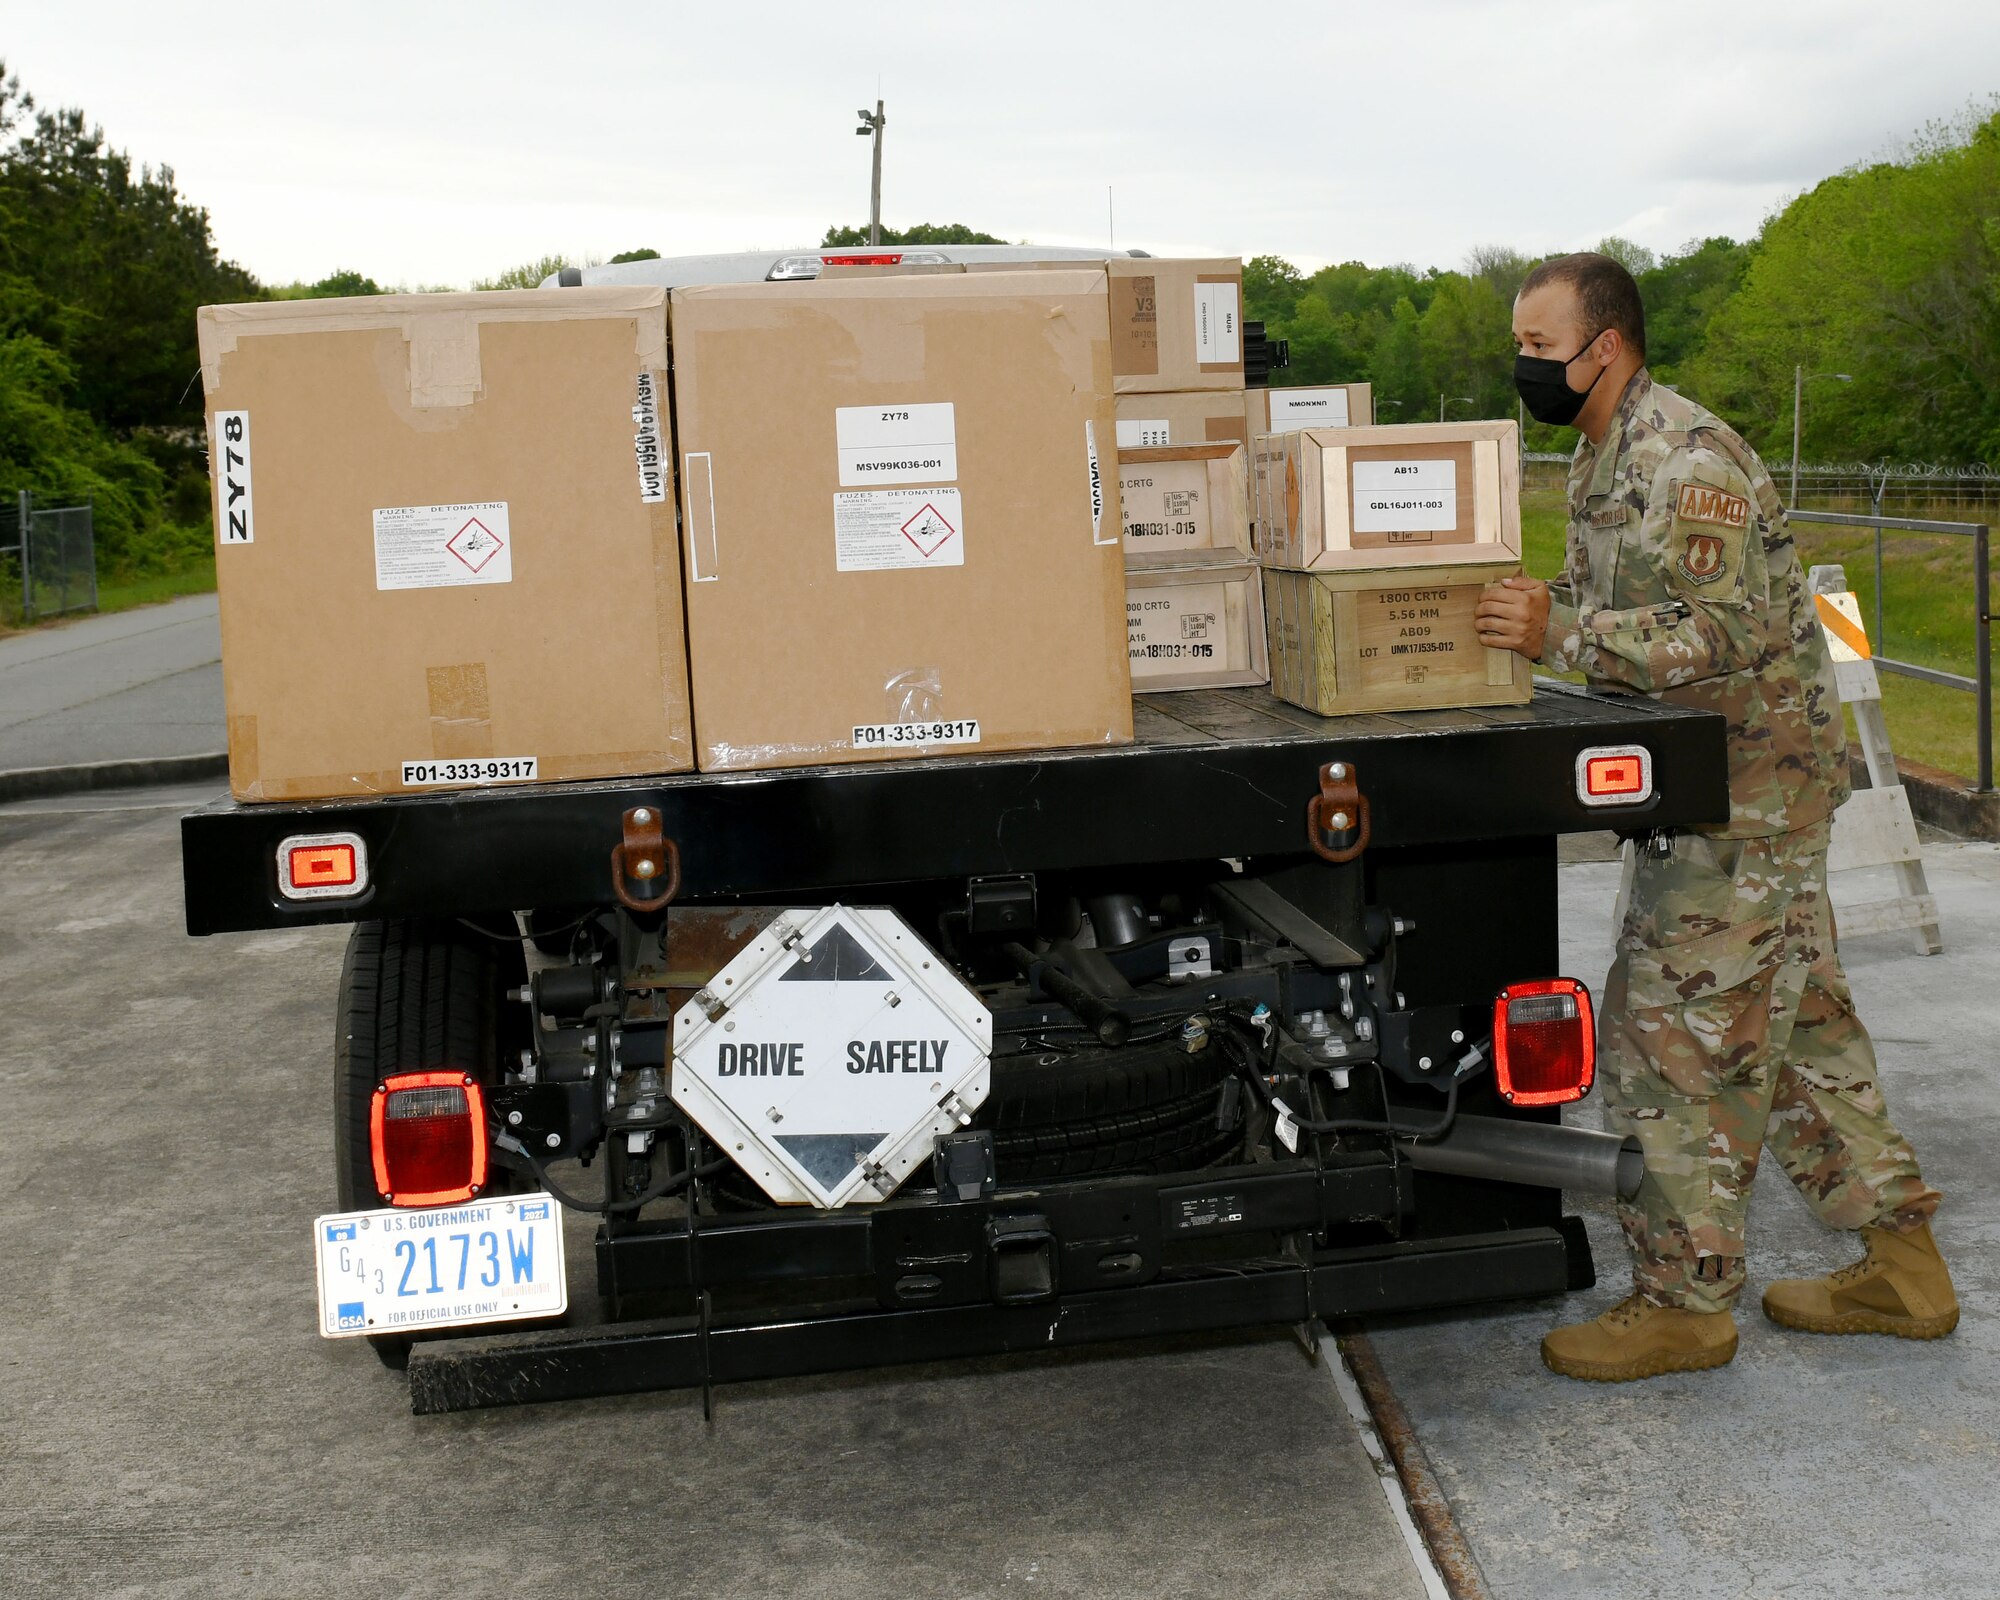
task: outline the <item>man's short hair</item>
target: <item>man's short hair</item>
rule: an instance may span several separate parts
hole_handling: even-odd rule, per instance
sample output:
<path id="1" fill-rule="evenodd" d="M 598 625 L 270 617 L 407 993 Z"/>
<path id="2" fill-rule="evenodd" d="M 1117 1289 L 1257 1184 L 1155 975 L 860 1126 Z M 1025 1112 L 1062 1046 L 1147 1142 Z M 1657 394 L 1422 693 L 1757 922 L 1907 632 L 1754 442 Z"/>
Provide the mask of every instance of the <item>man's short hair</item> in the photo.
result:
<path id="1" fill-rule="evenodd" d="M 1624 266 L 1611 257 L 1593 252 L 1581 252 L 1548 259 L 1531 269 L 1518 292 L 1522 295 L 1551 284 L 1569 285 L 1576 297 L 1580 316 L 1590 337 L 1606 328 L 1616 328 L 1629 346 L 1643 359 L 1646 349 L 1644 310 L 1636 282 Z"/>

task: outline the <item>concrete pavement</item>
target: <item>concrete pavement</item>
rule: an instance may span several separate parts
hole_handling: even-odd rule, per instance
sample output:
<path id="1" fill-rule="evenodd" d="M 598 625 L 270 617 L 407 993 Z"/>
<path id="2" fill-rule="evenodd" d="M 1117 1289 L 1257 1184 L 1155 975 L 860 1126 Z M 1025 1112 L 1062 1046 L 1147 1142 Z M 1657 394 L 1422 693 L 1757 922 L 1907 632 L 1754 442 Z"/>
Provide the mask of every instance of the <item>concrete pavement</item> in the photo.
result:
<path id="1" fill-rule="evenodd" d="M 0 1104 L 0 1224 L 9 1286 L 0 1299 L 0 1594 L 22 1596 L 361 1596 L 446 1594 L 757 1597 L 1238 1595 L 1421 1599 L 1425 1590 L 1331 1379 L 1281 1331 L 728 1387 L 710 1431 L 691 1392 L 413 1419 L 404 1382 L 358 1343 L 315 1336 L 310 1219 L 333 1204 L 328 1114 L 334 999 L 345 929 L 316 927 L 194 942 L 181 933 L 176 813 L 198 795 L 90 795 L 0 808 Z M 589 1226 L 572 1215 L 573 1297 L 590 1296 Z"/>
<path id="2" fill-rule="evenodd" d="M 209 594 L 24 632 L 0 640 L 0 771 L 109 761 L 211 754 L 226 748 L 216 596 Z"/>
<path id="3" fill-rule="evenodd" d="M 1750 1286 L 1737 1313 L 1742 1345 L 1731 1367 L 1613 1387 L 1557 1379 L 1540 1365 L 1537 1341 L 1551 1324 L 1596 1315 L 1630 1288 L 1621 1239 L 1608 1205 L 1575 1199 L 1589 1227 L 1602 1281 L 1596 1290 L 1556 1301 L 1375 1326 L 1374 1343 L 1497 1595 L 1525 1600 L 1784 1600 L 1831 1595 L 2000 1597 L 2000 1526 L 1992 1512 L 2000 1465 L 2000 1200 L 1992 1180 L 2000 1120 L 1995 1035 L 2000 1016 L 2000 845 L 1929 842 L 1925 865 L 1943 917 L 1944 953 L 1924 958 L 1903 933 L 1842 943 L 1859 1012 L 1877 1042 L 1890 1109 L 1946 1200 L 1934 1230 L 1953 1269 L 1964 1317 L 1954 1335 L 1929 1345 L 1876 1337 L 1818 1337 L 1781 1330 L 1763 1319 L 1756 1298 L 1772 1277 L 1814 1275 L 1860 1255 L 1852 1239 L 1822 1230 L 1773 1161 L 1766 1161 L 1750 1208 Z M 1565 970 L 1596 982 L 1606 969 L 1618 866 L 1607 862 L 1563 869 Z M 1859 873 L 1837 886 L 1836 905 L 1892 892 Z M 1576 1120 L 1597 1126 L 1595 1101 Z"/>

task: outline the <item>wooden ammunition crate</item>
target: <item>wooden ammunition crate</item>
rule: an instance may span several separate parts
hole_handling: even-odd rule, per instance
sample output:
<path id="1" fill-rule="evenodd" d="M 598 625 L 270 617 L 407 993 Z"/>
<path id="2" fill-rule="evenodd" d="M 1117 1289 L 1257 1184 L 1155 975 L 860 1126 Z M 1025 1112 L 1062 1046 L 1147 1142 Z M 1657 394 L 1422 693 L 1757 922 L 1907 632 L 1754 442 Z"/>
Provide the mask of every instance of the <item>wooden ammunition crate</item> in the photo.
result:
<path id="1" fill-rule="evenodd" d="M 1478 642 L 1473 618 L 1481 593 L 1490 584 L 1520 573 L 1518 563 L 1439 569 L 1307 572 L 1266 568 L 1263 574 L 1272 691 L 1280 698 L 1322 715 L 1526 703 L 1531 697 L 1530 663 L 1514 652 L 1486 648 Z"/>
<path id="2" fill-rule="evenodd" d="M 1262 685 L 1267 680 L 1266 635 L 1258 568 L 1246 560 L 1233 565 L 1135 570 L 1127 572 L 1128 651 L 1134 693 Z"/>

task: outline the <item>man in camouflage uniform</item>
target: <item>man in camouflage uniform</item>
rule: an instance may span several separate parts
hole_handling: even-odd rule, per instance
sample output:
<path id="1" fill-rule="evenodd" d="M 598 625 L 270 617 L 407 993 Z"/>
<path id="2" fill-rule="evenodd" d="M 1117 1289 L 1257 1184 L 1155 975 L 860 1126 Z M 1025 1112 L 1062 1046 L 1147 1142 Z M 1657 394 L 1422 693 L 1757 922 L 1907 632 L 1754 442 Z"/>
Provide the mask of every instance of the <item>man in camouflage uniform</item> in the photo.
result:
<path id="1" fill-rule="evenodd" d="M 1573 421 L 1582 433 L 1570 472 L 1566 574 L 1551 585 L 1520 577 L 1487 592 L 1478 611 L 1483 639 L 1561 672 L 1580 669 L 1593 686 L 1719 711 L 1729 720 L 1730 820 L 1628 846 L 1626 911 L 1602 1001 L 1599 1058 L 1610 1127 L 1641 1141 L 1646 1176 L 1619 1214 L 1635 1263 L 1636 1293 L 1595 1321 L 1553 1330 L 1542 1344 L 1545 1363 L 1566 1376 L 1614 1381 L 1726 1364 L 1738 1342 L 1730 1309 L 1744 1283 L 1744 1215 L 1761 1148 L 1767 1146 L 1829 1227 L 1863 1231 L 1866 1258 L 1822 1279 L 1772 1283 L 1763 1298 L 1767 1316 L 1789 1328 L 1939 1338 L 1957 1323 L 1957 1302 L 1928 1225 L 1940 1197 L 1923 1181 L 1911 1148 L 1888 1119 L 1870 1039 L 1856 1015 L 1838 957 L 1825 880 L 1832 811 L 1848 796 L 1841 713 L 1828 656 L 1779 496 L 1757 455 L 1713 414 L 1652 381 L 1644 365 L 1644 316 L 1632 278 L 1610 258 L 1580 254 L 1546 262 L 1529 276 L 1516 303 L 1517 377 L 1525 401 L 1545 421 Z"/>

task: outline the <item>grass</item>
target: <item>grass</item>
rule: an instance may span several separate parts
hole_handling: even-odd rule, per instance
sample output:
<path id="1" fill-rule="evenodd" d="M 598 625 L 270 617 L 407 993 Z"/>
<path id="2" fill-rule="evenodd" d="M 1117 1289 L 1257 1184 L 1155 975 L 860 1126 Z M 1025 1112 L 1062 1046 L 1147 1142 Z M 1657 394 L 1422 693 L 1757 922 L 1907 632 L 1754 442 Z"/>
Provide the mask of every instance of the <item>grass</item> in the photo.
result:
<path id="1" fill-rule="evenodd" d="M 1876 651 L 1892 658 L 1969 676 L 1975 671 L 1971 539 L 1948 535 L 1889 534 L 1884 536 L 1882 630 L 1876 637 L 1873 530 L 1828 527 L 1799 522 L 1793 526 L 1804 565 L 1840 563 L 1857 596 Z M 1882 672 L 1883 706 L 1892 744 L 1898 754 L 1968 778 L 1976 769 L 1976 704 L 1971 693 Z M 1534 577 L 1553 577 L 1562 568 L 1566 520 L 1563 494 L 1552 488 L 1530 488 L 1522 494 L 1522 520 L 1525 566 Z M 1976 509 L 1943 506 L 1900 510 L 1901 515 L 1923 520 L 1966 520 L 1988 515 Z"/>
<path id="2" fill-rule="evenodd" d="M 214 558 L 212 554 L 202 560 L 168 572 L 100 578 L 98 592 L 99 602 L 96 614 L 106 614 L 153 604 L 191 594 L 212 592 L 216 585 Z M 23 625 L 17 574 L 10 585 L 0 585 L 0 635 L 35 628 L 58 626 L 90 613 L 73 612 L 54 617 L 40 618 Z"/>

